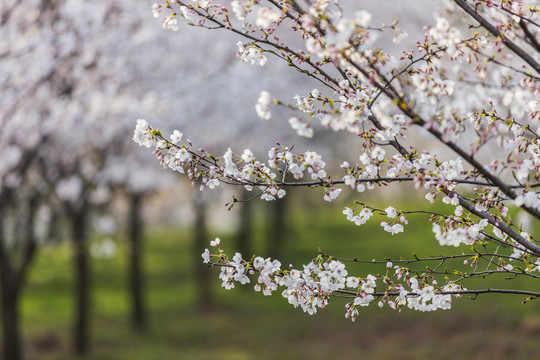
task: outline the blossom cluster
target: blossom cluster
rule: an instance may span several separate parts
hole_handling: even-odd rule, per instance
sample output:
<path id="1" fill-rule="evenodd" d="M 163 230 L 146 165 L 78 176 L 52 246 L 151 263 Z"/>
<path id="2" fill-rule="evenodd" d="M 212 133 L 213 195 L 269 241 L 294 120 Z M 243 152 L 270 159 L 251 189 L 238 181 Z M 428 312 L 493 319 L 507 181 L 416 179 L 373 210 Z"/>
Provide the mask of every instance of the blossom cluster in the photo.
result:
<path id="1" fill-rule="evenodd" d="M 288 147 L 275 147 L 269 150 L 268 154 L 269 158 L 268 165 L 258 160 L 249 149 L 245 149 L 242 155 L 238 156 L 229 148 L 222 157 L 215 157 L 203 151 L 201 155 L 193 151 L 189 139 L 183 144 L 182 139 L 183 134 L 176 129 L 170 137 L 170 140 L 165 139 L 159 130 L 153 129 L 145 119 L 139 119 L 134 130 L 133 140 L 140 145 L 149 148 L 154 148 L 154 154 L 165 168 L 169 168 L 182 174 L 186 173 L 193 182 L 201 178 L 201 190 L 206 188 L 213 189 L 219 185 L 220 181 L 242 184 L 249 191 L 253 191 L 257 186 L 261 193 L 261 199 L 269 201 L 286 196 L 286 191 L 279 186 L 283 183 L 278 178 L 278 166 L 283 163 L 287 168 L 287 172 L 297 179 L 303 179 L 307 171 L 312 180 L 320 180 L 322 185 L 328 181 L 328 175 L 325 169 L 326 164 L 320 155 L 312 151 L 307 151 L 303 154 L 293 154 Z M 325 192 L 324 197 L 325 201 L 332 201 L 337 198 L 342 190 L 330 185 Z"/>
<path id="2" fill-rule="evenodd" d="M 175 139 L 167 140 L 159 132 L 142 123 L 134 138 L 142 145 L 155 147 L 154 153 L 164 165 L 180 172 L 186 172 L 192 181 L 200 180 L 201 189 L 214 188 L 221 182 L 244 186 L 248 191 L 259 190 L 261 199 L 272 200 L 286 196 L 286 186 L 322 187 L 325 201 L 335 201 L 347 186 L 360 193 L 377 187 L 408 182 L 431 204 L 441 201 L 445 211 L 380 209 L 358 202 L 360 209 L 345 208 L 343 214 L 358 226 L 364 224 L 376 214 L 388 217 L 379 224 L 384 231 L 395 234 L 405 231 L 408 213 L 430 214 L 429 221 L 435 238 L 441 245 L 469 247 L 496 245 L 495 256 L 502 256 L 498 266 L 508 272 L 515 260 L 504 260 L 504 249 L 513 249 L 512 258 L 527 264 L 525 274 L 533 269 L 540 246 L 523 221 L 510 217 L 509 207 L 517 207 L 524 214 L 540 220 L 540 89 L 538 82 L 537 33 L 540 16 L 532 0 L 504 2 L 479 1 L 472 5 L 462 0 L 444 1 L 431 24 L 424 26 L 424 36 L 401 51 L 399 57 L 378 38 L 390 31 L 394 44 L 404 40 L 409 35 L 395 23 L 378 25 L 376 19 L 366 10 L 344 11 L 339 1 L 319 0 L 292 4 L 287 1 L 234 1 L 225 6 L 208 1 L 193 0 L 154 5 L 154 15 L 169 8 L 162 27 L 176 30 L 178 16 L 197 26 L 229 30 L 244 37 L 237 44 L 240 61 L 262 66 L 273 56 L 315 82 L 319 88 L 292 97 L 292 103 L 272 97 L 268 91 L 261 91 L 254 111 L 262 120 L 271 120 L 271 108 L 279 106 L 295 111 L 287 123 L 300 136 L 314 139 L 321 128 L 356 136 L 361 150 L 339 160 L 341 170 L 331 169 L 314 150 L 292 153 L 292 147 L 278 145 L 269 150 L 267 162 L 259 161 L 248 148 L 238 155 L 230 149 L 220 158 Z M 424 278 L 415 283 L 409 275 L 406 284 L 416 296 L 408 296 L 402 283 L 392 288 L 402 296 L 387 302 L 425 310 L 448 307 L 448 294 L 436 294 L 436 284 Z M 280 283 L 272 274 L 287 275 L 272 261 L 265 267 L 250 270 L 264 273 L 258 284 L 261 291 L 272 292 Z M 223 276 L 229 286 L 239 271 L 249 264 L 238 255 Z M 353 319 L 370 294 L 365 292 L 348 305 L 347 312 Z M 314 273 L 309 269 L 286 279 L 306 282 Z M 293 286 L 287 296 L 298 305 L 307 304 L 293 299 L 298 289 Z M 330 271 L 329 265 L 315 262 L 319 272 Z M 347 287 L 335 289 L 325 283 L 324 289 L 346 291 Z M 445 291 L 455 291 L 451 283 Z M 325 303 L 323 296 L 315 307 Z"/>
<path id="3" fill-rule="evenodd" d="M 267 59 L 262 53 L 262 49 L 259 48 L 253 45 L 248 44 L 244 44 L 239 40 L 237 44 L 238 48 L 238 57 L 244 62 L 249 62 L 253 65 L 265 66 Z"/>
<path id="4" fill-rule="evenodd" d="M 287 171 L 295 180 L 302 180 L 306 174 L 324 188 L 324 200 L 331 202 L 337 198 L 343 190 L 337 186 L 341 183 L 363 193 L 367 189 L 373 189 L 381 170 L 381 165 L 387 161 L 385 149 L 377 145 L 359 156 L 360 163 L 353 166 L 345 161 L 341 167 L 346 173 L 340 182 L 332 182 L 326 170 L 326 164 L 320 155 L 312 151 L 307 151 L 302 154 L 295 154 L 287 147 L 274 147 L 269 150 L 267 164 L 258 160 L 248 148 L 240 155 L 236 155 L 229 148 L 221 158 L 213 156 L 204 151 L 200 154 L 193 152 L 191 142 L 182 143 L 183 134 L 176 129 L 167 141 L 159 131 L 152 128 L 145 120 L 138 119 L 133 139 L 142 146 L 153 147 L 155 155 L 164 166 L 180 173 L 187 173 L 192 181 L 200 180 L 200 189 L 215 189 L 222 182 L 231 182 L 243 185 L 249 191 L 259 188 L 261 199 L 269 201 L 286 196 L 285 183 L 277 170 L 282 163 Z M 426 188 L 435 187 L 425 198 L 432 203 L 442 189 L 455 189 L 455 183 L 465 173 L 461 159 L 440 161 L 433 155 L 427 152 L 410 161 L 397 154 L 388 162 L 387 181 L 401 179 L 400 175 L 417 176 L 413 179 Z M 458 194 L 454 193 L 453 197 L 445 196 L 443 202 L 455 206 L 455 214 L 444 219 L 444 224 L 433 223 L 432 228 L 436 238 L 441 245 L 458 246 L 462 244 L 471 245 L 484 238 L 484 229 L 488 224 L 488 219 L 482 219 L 475 222 L 461 220 L 467 216 L 460 202 Z M 407 220 L 403 213 L 390 206 L 383 213 L 391 220 L 381 222 L 381 228 L 393 235 L 404 231 Z M 347 219 L 357 225 L 365 224 L 374 214 L 366 205 L 358 213 L 347 207 L 343 212 Z M 500 204 L 495 198 L 496 194 L 492 191 L 484 191 L 482 196 L 485 200 L 476 204 L 474 210 L 484 212 L 489 208 Z M 516 199 L 531 207 L 539 207 L 539 195 L 534 192 L 525 192 Z M 508 207 L 500 206 L 501 214 L 505 215 Z"/>
<path id="5" fill-rule="evenodd" d="M 351 297 L 353 301 L 345 305 L 346 310 L 345 317 L 354 321 L 359 314 L 359 307 L 365 307 L 374 302 L 376 298 L 380 298 L 379 307 L 386 303 L 393 309 L 399 310 L 405 305 L 412 309 L 423 311 L 433 311 L 439 309 L 450 309 L 453 295 L 460 296 L 460 291 L 467 290 L 458 284 L 450 282 L 439 288 L 436 281 L 429 283 L 421 277 L 410 276 L 406 268 L 396 266 L 394 274 L 396 281 L 406 280 L 402 283 L 389 280 L 388 273 L 394 264 L 387 262 L 387 276 L 369 274 L 364 277 L 350 276 L 343 262 L 319 256 L 298 270 L 291 265 L 286 269 L 282 269 L 281 263 L 277 260 L 253 256 L 248 262 L 237 251 L 231 260 L 221 246 L 221 240 L 217 238 L 209 244 L 218 251 L 215 255 L 207 248 L 201 256 L 205 264 L 222 266 L 219 277 L 225 289 L 229 290 L 235 287 L 235 282 L 243 285 L 251 283 L 250 277 L 258 277 L 253 288 L 267 297 L 282 288 L 281 294 L 294 308 L 299 307 L 305 312 L 312 315 L 329 304 L 331 296 L 338 293 L 343 297 Z"/>

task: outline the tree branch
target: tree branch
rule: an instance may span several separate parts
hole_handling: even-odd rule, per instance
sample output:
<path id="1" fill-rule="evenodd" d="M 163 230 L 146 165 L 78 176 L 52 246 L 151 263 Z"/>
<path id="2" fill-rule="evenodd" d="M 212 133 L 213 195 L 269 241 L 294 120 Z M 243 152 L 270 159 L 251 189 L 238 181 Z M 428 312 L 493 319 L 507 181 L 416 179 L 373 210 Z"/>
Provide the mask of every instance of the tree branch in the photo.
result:
<path id="1" fill-rule="evenodd" d="M 454 0 L 454 2 L 473 18 L 480 23 L 481 26 L 483 27 L 496 37 L 501 39 L 506 46 L 517 55 L 533 68 L 540 75 L 540 64 L 538 63 L 529 55 L 522 49 L 505 36 L 503 32 L 502 32 L 490 23 L 467 4 L 465 0 Z"/>

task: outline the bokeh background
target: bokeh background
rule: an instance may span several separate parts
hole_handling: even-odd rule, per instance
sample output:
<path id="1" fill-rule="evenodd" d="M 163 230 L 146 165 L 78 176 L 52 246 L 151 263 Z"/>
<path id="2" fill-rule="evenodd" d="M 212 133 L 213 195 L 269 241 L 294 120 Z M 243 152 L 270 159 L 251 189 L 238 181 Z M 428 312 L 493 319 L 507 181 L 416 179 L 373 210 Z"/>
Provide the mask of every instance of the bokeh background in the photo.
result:
<path id="1" fill-rule="evenodd" d="M 258 119 L 253 107 L 262 89 L 286 100 L 311 91 L 314 85 L 272 58 L 264 68 L 242 63 L 236 57 L 236 35 L 181 25 L 177 32 L 163 30 L 159 19 L 153 19 L 149 1 L 5 0 L 0 5 L 0 155 L 0 261 L 3 332 L 11 335 L 1 345 L 3 349 L 19 339 L 24 359 L 297 359 L 301 358 L 372 359 L 529 359 L 540 358 L 540 305 L 535 301 L 522 305 L 520 297 L 491 296 L 456 300 L 452 310 L 433 313 L 379 309 L 375 304 L 363 310 L 354 324 L 344 318 L 346 301 L 335 298 L 328 308 L 311 317 L 292 307 L 278 294 L 267 298 L 247 287 L 224 291 L 217 277 L 219 270 L 202 265 L 200 254 L 217 235 L 227 251 L 281 258 L 283 264 L 305 265 L 321 251 L 337 257 L 377 259 L 450 254 L 456 250 L 438 247 L 425 217 L 411 217 L 405 233 L 394 237 L 380 230 L 377 220 L 360 228 L 348 222 L 340 212 L 357 198 L 345 192 L 333 206 L 322 201 L 323 191 L 299 190 L 272 204 L 256 200 L 235 205 L 229 212 L 225 205 L 234 196 L 249 198 L 241 189 L 221 186 L 215 192 L 201 192 L 187 180 L 160 167 L 147 149 L 138 147 L 131 139 L 136 119 L 143 117 L 166 134 L 177 128 L 197 146 L 219 155 L 231 147 L 238 154 L 248 147 L 261 159 L 276 142 L 295 146 L 296 151 L 317 150 L 330 165 L 333 159 L 355 161 L 361 149 L 356 138 L 316 130 L 314 139 L 299 139 L 288 125 L 286 110 L 275 111 L 270 122 Z M 398 16 L 411 44 L 438 9 L 437 1 L 361 2 L 373 15 L 375 23 L 390 23 Z M 410 196 L 402 188 L 387 188 L 362 196 L 362 200 L 383 208 L 391 204 L 425 207 L 426 202 Z M 349 273 L 365 274 L 385 271 L 370 264 L 349 265 Z M 485 287 L 505 287 L 508 280 L 486 280 Z M 513 281 L 511 286 L 538 289 L 538 283 Z M 393 52 L 391 39 L 381 35 L 380 44 Z"/>

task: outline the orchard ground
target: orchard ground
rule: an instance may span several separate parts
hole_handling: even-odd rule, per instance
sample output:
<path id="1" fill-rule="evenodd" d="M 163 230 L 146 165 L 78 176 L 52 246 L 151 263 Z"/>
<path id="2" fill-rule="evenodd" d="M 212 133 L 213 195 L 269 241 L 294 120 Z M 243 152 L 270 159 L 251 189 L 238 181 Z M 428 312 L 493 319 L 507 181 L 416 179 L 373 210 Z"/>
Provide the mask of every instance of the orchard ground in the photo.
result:
<path id="1" fill-rule="evenodd" d="M 312 317 L 292 307 L 277 293 L 271 297 L 265 297 L 248 286 L 227 291 L 222 289 L 218 277 L 219 269 L 207 269 L 212 273 L 214 304 L 210 309 L 200 310 L 196 302 L 195 282 L 192 276 L 193 254 L 189 229 L 155 229 L 147 232 L 144 264 L 146 271 L 147 299 L 150 314 L 148 331 L 140 334 L 130 328 L 128 298 L 125 238 L 117 237 L 117 250 L 113 257 L 96 259 L 92 261 L 93 288 L 92 352 L 85 359 L 161 360 L 166 359 L 356 359 L 364 357 L 376 359 L 540 359 L 540 299 L 523 305 L 519 296 L 483 295 L 474 300 L 463 298 L 454 300 L 453 310 L 422 313 L 404 308 L 401 313 L 385 308 L 380 310 L 375 302 L 362 310 L 354 324 L 345 318 L 344 299 L 333 298 L 329 307 Z M 418 256 L 450 254 L 456 250 L 439 247 L 425 221 L 416 223 L 412 217 L 405 233 L 394 236 L 384 232 L 376 219 L 359 228 L 347 221 L 337 208 L 310 213 L 309 206 L 294 210 L 294 221 L 290 223 L 283 253 L 283 269 L 289 263 L 304 264 L 317 255 L 317 249 L 337 257 L 382 258 L 389 256 L 411 257 L 414 250 Z M 73 359 L 69 346 L 72 297 L 70 247 L 66 244 L 43 247 L 29 277 L 29 285 L 23 296 L 23 315 L 26 353 L 31 360 Z M 264 249 L 265 207 L 255 207 L 258 221 L 253 232 L 254 251 L 259 254 Z M 485 279 L 484 287 L 518 287 L 537 289 L 538 283 L 514 281 Z M 346 264 L 350 274 L 365 276 L 370 272 L 385 271 L 370 264 Z M 231 253 L 235 248 L 234 235 L 212 230 L 209 240 L 220 235 L 224 249 Z"/>

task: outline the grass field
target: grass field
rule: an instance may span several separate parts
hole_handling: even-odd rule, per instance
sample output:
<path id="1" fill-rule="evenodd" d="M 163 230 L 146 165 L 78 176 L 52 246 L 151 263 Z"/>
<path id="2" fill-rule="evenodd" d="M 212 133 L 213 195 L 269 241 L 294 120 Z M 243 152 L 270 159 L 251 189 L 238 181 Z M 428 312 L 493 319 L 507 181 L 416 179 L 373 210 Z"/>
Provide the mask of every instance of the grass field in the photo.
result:
<path id="1" fill-rule="evenodd" d="M 540 359 L 540 304 L 538 300 L 522 305 L 520 296 L 483 296 L 473 301 L 465 298 L 456 300 L 452 310 L 429 313 L 421 313 L 405 309 L 400 313 L 373 305 L 363 310 L 354 324 L 344 318 L 344 301 L 335 298 L 330 306 L 314 316 L 307 315 L 287 304 L 281 296 L 265 297 L 248 289 L 222 290 L 218 284 L 218 269 L 209 269 L 214 279 L 213 306 L 203 311 L 197 305 L 195 284 L 191 276 L 193 261 L 189 229 L 158 229 L 147 234 L 144 263 L 146 272 L 147 297 L 150 315 L 149 330 L 142 334 L 131 329 L 128 318 L 127 277 L 125 239 L 118 238 L 118 250 L 112 258 L 92 260 L 92 352 L 86 359 L 158 360 L 181 359 L 359 359 Z M 405 234 L 393 237 L 383 232 L 376 220 L 360 228 L 348 222 L 339 210 L 316 212 L 308 207 L 295 209 L 294 223 L 290 223 L 283 255 L 285 266 L 289 261 L 298 266 L 316 256 L 318 248 L 337 257 L 380 258 L 387 256 L 410 256 L 414 250 L 419 256 L 455 252 L 438 246 L 428 227 L 417 226 L 412 218 Z M 69 346 L 72 284 L 70 248 L 65 244 L 43 248 L 29 277 L 29 284 L 23 296 L 23 312 L 26 353 L 31 360 L 73 359 Z M 261 209 L 256 208 L 258 222 L 253 238 L 254 249 L 259 252 L 263 250 L 264 217 Z M 209 240 L 219 235 L 226 250 L 234 251 L 233 235 L 212 231 Z M 349 271 L 359 275 L 378 271 L 369 265 L 349 266 Z M 515 282 L 511 285 L 539 290 L 539 282 Z M 486 286 L 511 286 L 506 280 L 486 280 Z"/>

